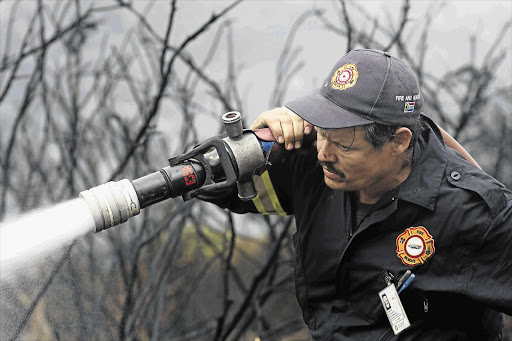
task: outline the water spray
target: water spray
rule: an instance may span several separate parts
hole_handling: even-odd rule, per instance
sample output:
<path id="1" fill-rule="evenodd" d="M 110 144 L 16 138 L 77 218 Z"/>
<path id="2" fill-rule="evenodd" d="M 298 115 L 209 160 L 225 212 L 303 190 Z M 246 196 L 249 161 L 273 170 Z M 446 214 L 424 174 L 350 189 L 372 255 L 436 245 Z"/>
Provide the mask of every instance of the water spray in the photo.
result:
<path id="1" fill-rule="evenodd" d="M 131 181 L 126 179 L 101 185 L 79 193 L 81 198 L 86 201 L 95 222 L 94 232 L 98 232 L 120 224 L 126 222 L 129 218 L 139 214 L 141 209 L 170 198 L 182 196 L 185 201 L 201 195 L 209 195 L 230 190 L 236 185 L 238 190 L 238 195 L 241 200 L 252 200 L 257 194 L 252 178 L 255 173 L 266 164 L 270 150 L 274 143 L 261 139 L 252 131 L 243 129 L 241 113 L 237 112 L 228 112 L 221 117 L 228 137 L 218 136 L 207 139 L 187 153 L 169 158 L 169 166 L 163 168 L 159 171 Z"/>

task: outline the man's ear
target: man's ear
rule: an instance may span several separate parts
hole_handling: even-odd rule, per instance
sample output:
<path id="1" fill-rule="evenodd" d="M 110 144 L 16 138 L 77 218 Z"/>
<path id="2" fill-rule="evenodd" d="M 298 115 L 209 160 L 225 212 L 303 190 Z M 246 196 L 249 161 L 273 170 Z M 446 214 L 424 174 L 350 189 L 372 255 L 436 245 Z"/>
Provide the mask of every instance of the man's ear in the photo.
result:
<path id="1" fill-rule="evenodd" d="M 412 133 L 411 130 L 405 127 L 400 127 L 402 128 L 397 129 L 395 133 L 394 139 L 391 142 L 393 147 L 393 152 L 396 154 L 403 154 L 408 148 L 412 137 Z"/>

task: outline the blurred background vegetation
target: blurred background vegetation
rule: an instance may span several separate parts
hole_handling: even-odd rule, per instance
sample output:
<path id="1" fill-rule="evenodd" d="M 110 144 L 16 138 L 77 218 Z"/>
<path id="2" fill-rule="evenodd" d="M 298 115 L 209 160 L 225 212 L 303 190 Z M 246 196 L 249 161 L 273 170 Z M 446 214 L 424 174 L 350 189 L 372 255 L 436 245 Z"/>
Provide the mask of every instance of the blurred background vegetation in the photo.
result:
<path id="1" fill-rule="evenodd" d="M 511 22 L 509 16 L 482 49 L 478 33 L 467 33 L 467 50 L 460 51 L 460 63 L 448 63 L 441 60 L 433 62 L 428 55 L 454 42 L 429 39 L 444 2 L 434 1 L 418 16 L 413 1 L 393 2 L 395 10 L 385 13 L 356 1 L 301 2 L 300 11 L 293 10 L 279 44 L 258 44 L 238 32 L 253 10 L 273 12 L 273 2 L 243 1 L 33 1 L 0 1 L 0 136 L 1 169 L 0 182 L 0 218 L 76 197 L 80 191 L 113 180 L 137 178 L 164 167 L 168 157 L 187 151 L 203 139 L 221 132 L 220 116 L 227 111 L 250 111 L 248 100 L 257 87 L 269 88 L 266 109 L 280 105 L 293 94 L 314 88 L 339 57 L 352 48 L 373 48 L 390 51 L 408 61 L 419 76 L 426 104 L 424 111 L 463 144 L 486 171 L 512 189 L 512 127 Z M 198 201 L 183 202 L 180 198 L 152 206 L 123 226 L 83 238 L 56 253 L 56 258 L 39 264 L 13 280 L 1 282 L 1 339 L 48 340 L 94 340 L 117 339 L 144 340 L 296 340 L 309 339 L 294 294 L 291 235 L 295 226 L 291 217 L 238 216 Z M 309 47 L 302 37 L 315 27 L 316 40 L 338 48 L 313 85 L 298 76 L 312 63 L 322 63 L 323 53 L 317 53 L 318 60 L 305 60 Z M 267 59 L 267 48 L 277 56 L 264 66 L 272 72 L 272 79 L 247 75 L 248 63 L 243 57 L 259 48 L 256 58 Z M 246 127 L 260 112 L 246 114 Z M 187 7 L 204 8 L 196 13 Z"/>

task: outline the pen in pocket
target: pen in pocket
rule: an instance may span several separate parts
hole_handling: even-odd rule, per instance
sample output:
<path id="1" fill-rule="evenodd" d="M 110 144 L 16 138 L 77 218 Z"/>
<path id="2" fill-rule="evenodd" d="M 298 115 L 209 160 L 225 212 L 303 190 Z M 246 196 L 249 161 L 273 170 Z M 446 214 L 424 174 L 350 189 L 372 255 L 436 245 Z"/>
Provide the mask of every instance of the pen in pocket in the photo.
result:
<path id="1" fill-rule="evenodd" d="M 398 294 L 399 294 L 406 288 L 407 288 L 415 277 L 415 275 L 409 270 L 407 270 L 403 276 L 400 279 L 397 284 Z"/>

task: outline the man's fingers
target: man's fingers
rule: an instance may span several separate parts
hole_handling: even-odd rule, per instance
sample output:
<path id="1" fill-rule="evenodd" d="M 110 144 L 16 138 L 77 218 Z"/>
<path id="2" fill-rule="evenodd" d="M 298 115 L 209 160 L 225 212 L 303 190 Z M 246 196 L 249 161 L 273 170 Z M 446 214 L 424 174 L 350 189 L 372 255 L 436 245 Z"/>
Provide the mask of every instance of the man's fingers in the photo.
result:
<path id="1" fill-rule="evenodd" d="M 286 113 L 291 117 L 293 124 L 294 143 L 293 147 L 297 149 L 301 147 L 302 139 L 303 141 L 304 131 L 304 125 L 305 121 L 297 115 L 290 111 Z"/>
<path id="2" fill-rule="evenodd" d="M 268 126 L 264 120 L 263 115 L 262 113 L 252 124 L 251 123 L 250 130 L 255 130 L 263 128 L 268 127 Z"/>
<path id="3" fill-rule="evenodd" d="M 294 123 L 291 117 L 285 112 L 280 114 L 279 119 L 281 126 L 284 139 L 284 144 L 286 149 L 290 150 L 294 148 L 295 139 L 294 132 L 295 131 L 294 127 Z"/>
<path id="4" fill-rule="evenodd" d="M 309 135 L 313 130 L 314 126 L 310 123 L 306 121 L 304 121 L 304 133 L 305 135 Z"/>
<path id="5" fill-rule="evenodd" d="M 262 113 L 253 123 L 249 129 L 253 130 L 266 127 L 270 128 L 270 129 L 277 142 L 283 144 L 287 150 L 297 149 L 301 147 L 304 135 L 310 134 L 313 129 L 312 125 L 305 121 L 286 107 L 280 107 Z"/>
<path id="6" fill-rule="evenodd" d="M 277 142 L 281 144 L 285 142 L 282 126 L 280 121 L 278 120 L 272 120 L 268 122 L 267 121 L 267 125 L 270 129 Z"/>

